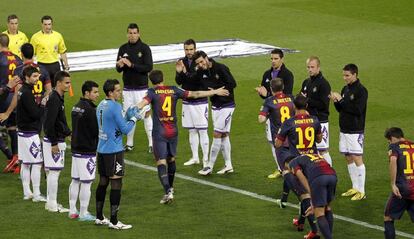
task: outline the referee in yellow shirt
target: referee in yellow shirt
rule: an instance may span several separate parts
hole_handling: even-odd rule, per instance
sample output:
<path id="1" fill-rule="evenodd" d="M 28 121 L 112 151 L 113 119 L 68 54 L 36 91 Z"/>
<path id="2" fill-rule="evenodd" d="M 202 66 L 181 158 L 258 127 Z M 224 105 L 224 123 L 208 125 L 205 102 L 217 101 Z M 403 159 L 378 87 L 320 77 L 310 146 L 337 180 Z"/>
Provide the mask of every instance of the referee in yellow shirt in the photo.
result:
<path id="1" fill-rule="evenodd" d="M 8 35 L 9 39 L 9 46 L 8 46 L 10 51 L 21 58 L 22 58 L 21 51 L 20 49 L 23 44 L 28 42 L 28 38 L 27 38 L 26 34 L 18 30 L 18 26 L 19 24 L 17 15 L 13 14 L 7 17 L 7 30 L 2 33 L 4 33 Z"/>
<path id="2" fill-rule="evenodd" d="M 43 65 L 49 73 L 50 77 L 52 80 L 52 87 L 55 87 L 54 77 L 57 72 L 60 71 L 59 56 L 63 63 L 63 70 L 68 71 L 69 67 L 67 58 L 66 53 L 67 49 L 65 45 L 64 40 L 61 34 L 57 32 L 52 30 L 53 20 L 51 16 L 43 16 L 41 19 L 42 26 L 42 30 L 38 32 L 33 35 L 30 41 L 34 48 L 37 61 L 39 65 Z"/>

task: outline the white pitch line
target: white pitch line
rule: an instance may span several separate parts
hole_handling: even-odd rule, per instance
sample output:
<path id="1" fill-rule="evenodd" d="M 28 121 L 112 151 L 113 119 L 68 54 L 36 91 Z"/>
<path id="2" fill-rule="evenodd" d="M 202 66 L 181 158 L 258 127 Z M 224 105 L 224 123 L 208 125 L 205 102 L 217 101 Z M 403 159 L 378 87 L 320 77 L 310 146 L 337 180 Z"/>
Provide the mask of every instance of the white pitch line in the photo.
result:
<path id="1" fill-rule="evenodd" d="M 244 190 L 224 185 L 215 183 L 209 181 L 188 176 L 176 172 L 175 177 L 193 182 L 200 184 L 209 186 L 224 190 L 233 192 L 261 200 L 276 203 L 276 199 L 267 196 Z M 358 220 L 335 214 L 334 213 L 334 218 L 354 224 L 364 227 L 382 231 L 384 230 L 383 227 Z M 152 171 L 157 172 L 157 168 L 155 167 L 128 160 L 125 160 L 125 164 Z M 396 230 L 396 234 L 402 237 L 414 239 L 414 235 L 400 231 Z M 287 203 L 288 207 L 299 209 L 298 205 Z"/>

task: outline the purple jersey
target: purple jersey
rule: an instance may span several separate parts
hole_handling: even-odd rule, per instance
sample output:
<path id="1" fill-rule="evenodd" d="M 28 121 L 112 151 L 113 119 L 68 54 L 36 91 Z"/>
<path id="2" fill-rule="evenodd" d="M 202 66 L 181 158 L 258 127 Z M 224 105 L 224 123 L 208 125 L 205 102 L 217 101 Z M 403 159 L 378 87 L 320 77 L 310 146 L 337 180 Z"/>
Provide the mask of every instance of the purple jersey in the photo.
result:
<path id="1" fill-rule="evenodd" d="M 289 149 L 293 155 L 297 156 L 303 154 L 313 154 L 318 152 L 316 146 L 315 140 L 317 135 L 321 134 L 321 126 L 319 121 L 317 117 L 306 114 L 298 114 L 284 122 L 279 130 L 276 138 L 284 142 L 287 136 L 288 137 L 289 145 Z"/>
<path id="2" fill-rule="evenodd" d="M 274 140 L 278 131 L 280 127 L 284 121 L 290 118 L 294 115 L 295 111 L 292 97 L 284 94 L 285 93 L 278 93 L 273 96 L 266 98 L 260 111 L 260 115 L 264 116 L 269 118 L 271 128 L 272 138 Z"/>
<path id="3" fill-rule="evenodd" d="M 334 169 L 325 161 L 323 157 L 317 154 L 304 154 L 306 155 L 302 155 L 295 158 L 289 163 L 289 167 L 293 169 L 293 170 L 296 175 L 297 170 L 301 170 L 310 183 L 311 182 L 316 178 L 319 176 L 324 175 L 336 175 L 336 173 Z"/>
<path id="4" fill-rule="evenodd" d="M 154 137 L 161 137 L 167 139 L 171 138 L 176 137 L 178 132 L 177 127 L 176 106 L 178 98 L 179 99 L 187 98 L 189 92 L 175 86 L 157 86 L 157 87 L 148 89 L 147 95 L 144 99 L 148 101 L 151 105 L 153 109 L 153 129 L 152 133 Z"/>
<path id="5" fill-rule="evenodd" d="M 401 141 L 397 143 L 391 144 L 389 146 L 389 157 L 394 156 L 397 158 L 397 169 L 396 184 L 398 187 L 403 198 L 407 199 L 414 200 L 414 143 L 406 140 L 407 141 Z"/>
<path id="6" fill-rule="evenodd" d="M 5 85 L 13 78 L 13 73 L 17 66 L 21 65 L 22 63 L 21 59 L 17 56 L 9 51 L 4 51 L 0 52 L 0 86 Z"/>

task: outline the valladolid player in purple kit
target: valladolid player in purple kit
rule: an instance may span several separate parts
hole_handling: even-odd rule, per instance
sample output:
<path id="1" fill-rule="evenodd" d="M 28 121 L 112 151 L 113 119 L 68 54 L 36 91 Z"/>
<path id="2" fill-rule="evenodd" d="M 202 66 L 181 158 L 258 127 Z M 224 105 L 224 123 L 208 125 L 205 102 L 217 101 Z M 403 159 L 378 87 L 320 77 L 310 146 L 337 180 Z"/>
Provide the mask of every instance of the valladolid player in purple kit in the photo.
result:
<path id="1" fill-rule="evenodd" d="M 18 93 L 17 110 L 18 141 L 19 157 L 22 163 L 21 168 L 21 177 L 23 188 L 24 199 L 27 200 L 31 199 L 35 202 L 46 202 L 46 198 L 40 194 L 41 167 L 43 163 L 43 159 L 39 134 L 41 130 L 41 119 L 44 113 L 45 100 L 42 101 L 42 105 L 36 103 L 33 89 L 39 80 L 40 74 L 39 69 L 33 66 L 26 66 L 23 71 L 24 82 Z M 33 193 L 30 189 L 30 183 L 32 183 L 33 189 Z"/>
<path id="2" fill-rule="evenodd" d="M 151 104 L 153 111 L 153 132 L 154 154 L 157 165 L 158 173 L 160 181 L 164 189 L 165 194 L 159 203 L 166 204 L 173 200 L 173 183 L 176 169 L 175 158 L 178 139 L 178 135 L 176 111 L 176 104 L 178 99 L 197 98 L 206 97 L 214 95 L 226 96 L 230 93 L 222 87 L 214 90 L 206 91 L 186 91 L 175 86 L 166 86 L 163 82 L 164 80 L 162 71 L 154 70 L 150 73 L 149 77 L 154 87 L 149 89 L 146 97 L 136 106 L 140 109 L 147 105 Z"/>
<path id="3" fill-rule="evenodd" d="M 272 92 L 270 84 L 271 80 L 277 77 L 278 78 L 282 79 L 284 87 L 283 89 L 283 93 L 288 95 L 292 95 L 293 86 L 294 82 L 294 77 L 292 73 L 286 66 L 284 63 L 284 52 L 280 49 L 273 49 L 270 54 L 271 64 L 271 68 L 264 72 L 260 86 L 255 88 L 255 89 L 261 98 L 265 99 L 268 97 L 272 96 Z M 270 122 L 268 120 L 266 123 L 266 136 L 271 148 L 274 159 L 276 161 L 277 167 L 275 171 L 271 174 L 267 177 L 271 179 L 279 177 L 280 175 L 280 169 L 284 165 L 278 165 L 277 158 L 274 146 L 274 138 L 272 138 Z"/>
<path id="4" fill-rule="evenodd" d="M 343 196 L 351 196 L 352 201 L 366 199 L 365 188 L 366 169 L 363 160 L 364 133 L 365 127 L 365 122 L 367 107 L 368 93 L 367 89 L 363 86 L 358 77 L 358 67 L 354 64 L 346 64 L 343 69 L 343 78 L 347 84 L 342 89 L 340 94 L 336 92 L 331 92 L 330 97 L 333 101 L 336 109 L 339 113 L 340 138 L 339 143 L 339 149 L 341 153 L 345 155 L 348 171 L 352 184 L 352 188 L 341 194 Z"/>
<path id="5" fill-rule="evenodd" d="M 394 220 L 399 220 L 405 211 L 407 211 L 410 217 L 412 222 L 414 222 L 414 142 L 411 141 L 404 138 L 404 134 L 401 128 L 391 127 L 385 131 L 384 137 L 389 141 L 389 150 L 388 154 L 389 160 L 390 182 L 392 191 L 386 204 L 384 216 L 384 226 L 385 230 L 384 233 L 386 239 L 392 239 L 396 238 L 395 231 Z"/>
<path id="6" fill-rule="evenodd" d="M 141 40 L 140 29 L 136 23 L 130 23 L 127 28 L 127 32 L 128 42 L 124 44 L 119 48 L 116 64 L 116 69 L 118 72 L 122 72 L 122 77 L 124 85 L 124 88 L 122 92 L 123 96 L 123 108 L 125 112 L 130 107 L 140 102 L 146 94 L 148 87 L 148 74 L 153 68 L 153 61 L 150 47 Z M 149 111 L 147 112 L 143 121 L 146 134 L 148 138 L 148 150 L 150 154 L 152 151 L 152 119 Z M 127 139 L 125 147 L 125 151 L 133 150 L 134 144 L 134 139 L 135 125 L 133 129 L 127 136 Z"/>
<path id="7" fill-rule="evenodd" d="M 202 79 L 202 81 L 206 88 L 211 88 L 215 89 L 223 87 L 229 91 L 229 95 L 222 96 L 218 95 L 212 96 L 210 99 L 212 106 L 212 115 L 214 128 L 213 141 L 211 146 L 210 155 L 208 166 L 197 172 L 201 175 L 208 175 L 212 173 L 218 154 L 222 150 L 225 165 L 221 170 L 217 171 L 217 174 L 225 174 L 234 172 L 231 157 L 230 133 L 232 118 L 235 109 L 234 90 L 237 86 L 236 82 L 229 69 L 226 65 L 219 63 L 208 57 L 206 53 L 202 51 L 198 51 L 194 54 L 193 58 L 197 66 L 197 71 L 198 77 Z"/>
<path id="8" fill-rule="evenodd" d="M 98 124 L 96 116 L 96 107 L 95 103 L 99 96 L 98 84 L 93 81 L 85 81 L 82 86 L 82 96 L 77 104 L 73 106 L 71 114 L 72 122 L 72 138 L 71 142 L 72 160 L 71 174 L 72 180 L 69 189 L 69 217 L 73 219 L 78 217 L 80 221 L 93 221 L 97 218 L 88 213 L 88 209 L 91 192 L 91 185 L 95 178 L 96 168 L 96 152 L 98 141 Z M 80 202 L 80 210 L 78 215 L 76 205 L 78 197 Z"/>
<path id="9" fill-rule="evenodd" d="M 302 84 L 301 94 L 303 94 L 308 100 L 307 112 L 308 111 L 310 115 L 317 117 L 321 125 L 321 129 L 323 136 L 322 140 L 317 144 L 317 148 L 319 152 L 331 166 L 332 162 L 329 152 L 329 105 L 330 101 L 329 96 L 331 92 L 331 88 L 329 82 L 325 78 L 322 73 L 320 67 L 320 59 L 316 56 L 310 56 L 306 62 L 309 78 L 305 79 Z"/>
<path id="10" fill-rule="evenodd" d="M 43 126 L 44 130 L 43 150 L 44 160 L 44 166 L 47 171 L 47 202 L 45 205 L 45 209 L 51 212 L 68 212 L 68 209 L 57 203 L 58 187 L 59 176 L 64 167 L 64 162 L 66 146 L 65 138 L 71 135 L 71 131 L 68 126 L 65 114 L 64 98 L 64 94 L 70 90 L 71 80 L 69 73 L 62 71 L 58 71 L 55 75 L 54 82 L 55 80 L 55 87 L 50 95 L 46 106 L 45 121 Z"/>
<path id="11" fill-rule="evenodd" d="M 207 97 L 204 98 L 188 99 L 183 100 L 182 109 L 182 126 L 189 130 L 189 136 L 190 146 L 192 153 L 192 157 L 183 164 L 187 166 L 195 164 L 199 164 L 198 146 L 201 145 L 203 156 L 202 160 L 203 168 L 207 166 L 208 160 L 209 148 L 208 125 L 209 106 Z M 205 90 L 204 86 L 197 74 L 196 69 L 196 64 L 193 58 L 194 54 L 196 51 L 196 44 L 193 39 L 189 39 L 184 42 L 185 57 L 176 62 L 176 75 L 175 80 L 178 85 L 181 85 L 184 90 L 194 91 Z"/>
<path id="12" fill-rule="evenodd" d="M 330 202 L 334 201 L 337 181 L 336 172 L 326 161 L 323 157 L 318 154 L 306 154 L 297 157 L 290 161 L 289 166 L 293 174 L 295 174 L 307 191 L 311 193 L 312 204 L 311 208 L 306 209 L 308 214 L 312 214 L 312 209 L 316 217 L 319 229 L 325 239 L 331 239 L 333 230 L 333 215 L 332 210 L 330 207 Z"/>

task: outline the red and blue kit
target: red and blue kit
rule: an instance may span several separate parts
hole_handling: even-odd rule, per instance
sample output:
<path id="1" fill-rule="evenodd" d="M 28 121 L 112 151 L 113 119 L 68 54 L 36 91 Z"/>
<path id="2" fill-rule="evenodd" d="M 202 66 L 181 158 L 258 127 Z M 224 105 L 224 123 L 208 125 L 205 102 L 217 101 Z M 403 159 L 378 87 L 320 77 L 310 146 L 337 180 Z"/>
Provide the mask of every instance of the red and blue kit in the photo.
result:
<path id="1" fill-rule="evenodd" d="M 261 109 L 259 114 L 268 118 L 269 118 L 271 128 L 272 140 L 275 140 L 276 135 L 279 129 L 284 121 L 290 118 L 295 114 L 295 110 L 292 96 L 287 95 L 283 93 L 278 93 L 273 96 L 266 98 Z"/>
<path id="2" fill-rule="evenodd" d="M 189 92 L 175 86 L 159 86 L 157 87 L 148 89 L 147 95 L 144 99 L 152 105 L 153 109 L 153 136 L 158 138 L 161 137 L 166 139 L 176 137 L 178 132 L 177 127 L 176 106 L 178 98 L 179 99 L 187 98 Z"/>
<path id="3" fill-rule="evenodd" d="M 302 154 L 313 154 L 318 152 L 316 146 L 315 140 L 317 135 L 321 134 L 321 126 L 319 121 L 317 117 L 306 114 L 298 114 L 287 120 L 283 123 L 276 137 L 281 141 L 285 141 L 286 137 L 288 137 L 289 149 L 293 155 L 298 156 Z"/>
<path id="4" fill-rule="evenodd" d="M 400 142 L 389 145 L 389 157 L 397 157 L 397 166 L 396 185 L 398 188 L 402 197 L 403 198 L 398 198 L 395 194 L 391 193 L 385 207 L 385 215 L 390 217 L 394 219 L 400 219 L 406 209 L 410 216 L 412 221 L 414 222 L 414 143 L 410 141 L 406 140 Z"/>
<path id="5" fill-rule="evenodd" d="M 312 203 L 315 207 L 322 207 L 327 206 L 330 202 L 334 200 L 335 196 L 337 180 L 336 173 L 334 169 L 325 161 L 323 157 L 317 154 L 306 154 L 295 158 L 289 163 L 289 167 L 293 169 L 295 175 L 299 169 L 301 170 L 307 179 L 309 183 Z"/>

